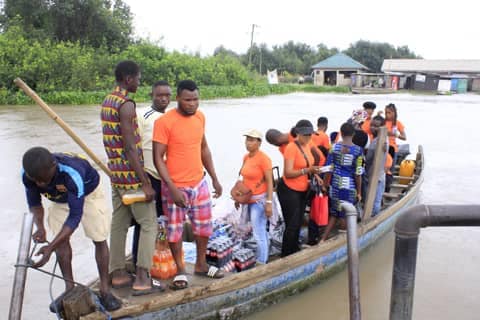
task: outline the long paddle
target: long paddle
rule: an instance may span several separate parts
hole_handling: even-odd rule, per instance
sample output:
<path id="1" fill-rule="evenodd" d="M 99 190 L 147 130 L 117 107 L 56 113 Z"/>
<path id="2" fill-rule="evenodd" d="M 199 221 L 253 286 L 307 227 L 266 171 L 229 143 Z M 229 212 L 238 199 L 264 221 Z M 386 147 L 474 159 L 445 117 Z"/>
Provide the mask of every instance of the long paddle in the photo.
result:
<path id="1" fill-rule="evenodd" d="M 37 95 L 35 91 L 30 88 L 24 81 L 17 77 L 13 82 L 20 88 L 40 106 L 60 127 L 78 144 L 97 165 L 109 176 L 111 176 L 111 172 L 105 164 L 100 161 L 100 160 L 88 147 L 61 118 Z"/>

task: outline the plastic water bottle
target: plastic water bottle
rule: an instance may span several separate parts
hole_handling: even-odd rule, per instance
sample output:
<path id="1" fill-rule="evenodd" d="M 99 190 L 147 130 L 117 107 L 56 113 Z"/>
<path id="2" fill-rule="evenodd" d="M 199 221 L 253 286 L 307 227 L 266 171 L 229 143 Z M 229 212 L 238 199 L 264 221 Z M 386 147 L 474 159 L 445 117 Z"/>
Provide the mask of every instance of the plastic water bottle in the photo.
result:
<path id="1" fill-rule="evenodd" d="M 138 191 L 138 192 L 130 194 L 126 194 L 122 196 L 122 203 L 125 205 L 130 205 L 136 202 L 145 202 L 146 200 L 146 196 L 144 192 L 142 191 Z"/>

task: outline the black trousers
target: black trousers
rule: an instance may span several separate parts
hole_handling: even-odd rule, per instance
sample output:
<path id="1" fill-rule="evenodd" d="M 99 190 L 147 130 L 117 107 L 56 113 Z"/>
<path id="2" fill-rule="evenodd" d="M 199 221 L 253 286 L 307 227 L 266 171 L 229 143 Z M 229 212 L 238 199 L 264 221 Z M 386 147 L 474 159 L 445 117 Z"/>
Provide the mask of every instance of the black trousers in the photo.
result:
<path id="1" fill-rule="evenodd" d="M 291 189 L 284 183 L 283 179 L 280 179 L 277 189 L 279 200 L 281 206 L 286 228 L 283 236 L 281 257 L 283 257 L 294 253 L 300 250 L 299 245 L 299 236 L 306 205 L 306 192 L 301 192 Z"/>

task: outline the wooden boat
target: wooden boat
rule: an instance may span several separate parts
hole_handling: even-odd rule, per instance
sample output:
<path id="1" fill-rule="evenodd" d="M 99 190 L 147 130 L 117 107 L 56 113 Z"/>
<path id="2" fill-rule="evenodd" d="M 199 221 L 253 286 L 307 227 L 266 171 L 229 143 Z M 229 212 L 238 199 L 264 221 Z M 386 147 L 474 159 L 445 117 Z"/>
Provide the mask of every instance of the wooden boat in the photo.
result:
<path id="1" fill-rule="evenodd" d="M 187 289 L 140 297 L 132 297 L 128 289 L 115 290 L 115 294 L 123 299 L 124 305 L 121 309 L 111 313 L 113 319 L 125 317 L 129 319 L 235 319 L 247 314 L 263 309 L 268 305 L 273 304 L 288 296 L 298 293 L 319 282 L 343 268 L 347 261 L 347 253 L 346 234 L 341 233 L 323 243 L 309 247 L 294 254 L 242 272 L 228 274 L 224 279 L 214 280 L 193 276 L 193 266 L 189 266 L 189 285 Z M 398 183 L 399 178 L 405 179 L 396 175 L 390 193 L 384 195 L 385 205 L 380 214 L 371 219 L 367 219 L 358 225 L 359 250 L 363 251 L 378 240 L 391 229 L 396 219 L 410 206 L 416 203 L 423 177 L 423 149 L 419 147 L 414 175 L 406 185 Z M 104 319 L 104 315 L 98 312 L 81 318 L 85 320 L 90 319 Z"/>
<path id="2" fill-rule="evenodd" d="M 352 86 L 351 91 L 353 94 L 386 94 L 397 93 L 398 91 L 391 88 L 386 88 L 368 87 L 353 87 Z"/>

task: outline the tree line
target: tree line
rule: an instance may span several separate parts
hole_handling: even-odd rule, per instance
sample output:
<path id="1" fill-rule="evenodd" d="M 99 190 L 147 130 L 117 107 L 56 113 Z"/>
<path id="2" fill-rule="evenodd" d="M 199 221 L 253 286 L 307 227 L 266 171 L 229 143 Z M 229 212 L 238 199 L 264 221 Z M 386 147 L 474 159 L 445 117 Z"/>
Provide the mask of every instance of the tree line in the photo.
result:
<path id="1" fill-rule="evenodd" d="M 57 91 L 82 91 L 105 90 L 111 87 L 114 82 L 112 71 L 117 62 L 124 59 L 131 59 L 136 61 L 142 66 L 142 82 L 149 85 L 160 79 L 165 79 L 174 85 L 179 79 L 190 78 L 194 79 L 201 85 L 251 85 L 269 70 L 277 69 L 281 74 L 294 76 L 310 74 L 312 65 L 340 51 L 336 48 L 330 48 L 321 43 L 315 47 L 302 43 L 292 41 L 269 48 L 265 43 L 255 44 L 242 55 L 222 46 L 215 49 L 211 56 L 201 57 L 199 53 L 190 54 L 175 51 L 169 52 L 159 44 L 145 39 L 134 39 L 133 34 L 133 17 L 127 4 L 120 0 L 4 0 L 0 15 L 0 97 L 14 90 L 13 79 L 18 76 L 22 77 L 35 89 L 41 92 Z M 384 58 L 419 58 L 407 46 L 395 47 L 387 43 L 378 43 L 361 40 L 352 44 L 343 52 L 368 67 L 373 72 L 379 72 Z"/>

